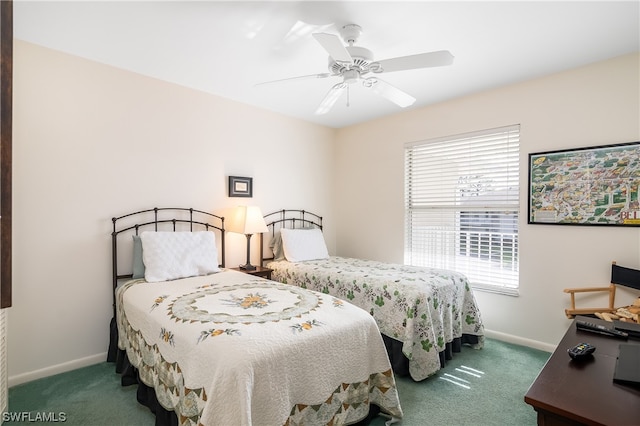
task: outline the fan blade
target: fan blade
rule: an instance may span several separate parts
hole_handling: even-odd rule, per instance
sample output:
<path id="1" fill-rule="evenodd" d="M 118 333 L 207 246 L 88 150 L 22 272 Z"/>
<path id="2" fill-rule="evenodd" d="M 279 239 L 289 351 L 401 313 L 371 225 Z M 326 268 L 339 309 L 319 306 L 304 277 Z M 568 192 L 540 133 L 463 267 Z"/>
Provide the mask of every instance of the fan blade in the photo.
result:
<path id="1" fill-rule="evenodd" d="M 370 89 L 375 93 L 385 98 L 403 108 L 412 105 L 416 100 L 415 98 L 403 91 L 382 80 L 371 77 L 363 80 L 363 86 Z"/>
<path id="2" fill-rule="evenodd" d="M 253 86 L 267 85 L 265 84 L 279 83 L 289 81 L 301 80 L 312 79 L 318 79 L 327 78 L 333 75 L 329 73 L 322 73 L 320 74 L 316 74 L 300 76 L 287 78 L 257 83 Z"/>
<path id="3" fill-rule="evenodd" d="M 437 51 L 388 59 L 375 62 L 380 65 L 378 70 L 374 69 L 372 71 L 377 73 L 382 72 L 391 72 L 407 70 L 451 65 L 453 63 L 454 57 L 449 51 Z"/>
<path id="4" fill-rule="evenodd" d="M 330 110 L 340 97 L 347 85 L 344 81 L 333 86 L 329 91 L 323 100 L 318 107 L 315 112 L 316 115 L 321 115 L 326 113 Z"/>
<path id="5" fill-rule="evenodd" d="M 314 33 L 313 36 L 322 46 L 329 54 L 332 59 L 337 62 L 341 62 L 352 63 L 353 59 L 342 42 L 339 37 L 333 34 L 323 33 Z"/>

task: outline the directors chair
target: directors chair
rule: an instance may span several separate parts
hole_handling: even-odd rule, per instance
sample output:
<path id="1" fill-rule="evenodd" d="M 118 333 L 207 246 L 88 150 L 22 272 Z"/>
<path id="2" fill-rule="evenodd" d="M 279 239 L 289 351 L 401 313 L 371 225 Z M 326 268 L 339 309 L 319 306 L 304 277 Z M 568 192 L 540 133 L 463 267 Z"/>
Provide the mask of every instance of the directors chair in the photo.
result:
<path id="1" fill-rule="evenodd" d="M 606 287 L 602 287 L 570 288 L 564 289 L 564 293 L 569 293 L 571 298 L 571 308 L 565 309 L 565 313 L 568 318 L 572 318 L 576 315 L 603 313 L 614 313 L 622 309 L 615 308 L 615 300 L 616 286 L 619 285 L 633 289 L 640 290 L 640 270 L 618 266 L 614 260 L 611 269 L 611 276 L 610 285 Z M 609 303 L 607 307 L 597 308 L 576 308 L 575 294 L 580 293 L 592 293 L 595 292 L 609 292 Z M 637 312 L 636 317 L 637 322 Z"/>

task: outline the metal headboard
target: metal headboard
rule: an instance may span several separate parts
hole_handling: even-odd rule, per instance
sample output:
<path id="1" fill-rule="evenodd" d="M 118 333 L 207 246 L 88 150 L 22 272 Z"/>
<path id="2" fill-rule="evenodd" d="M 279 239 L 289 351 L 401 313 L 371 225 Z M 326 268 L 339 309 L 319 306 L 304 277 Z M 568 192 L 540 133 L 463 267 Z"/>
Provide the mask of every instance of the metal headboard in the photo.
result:
<path id="1" fill-rule="evenodd" d="M 118 237 L 122 235 L 138 235 L 141 230 L 171 230 L 176 231 L 179 227 L 192 232 L 200 229 L 218 231 L 219 235 L 215 238 L 220 241 L 220 266 L 225 267 L 225 238 L 224 217 L 191 208 L 160 208 L 156 207 L 127 214 L 112 218 L 113 225 L 112 238 L 112 276 L 114 317 L 115 315 L 115 290 L 119 279 L 131 278 L 134 274 L 130 273 L 120 274 L 118 267 Z M 127 243 L 134 244 L 130 237 Z"/>
<path id="2" fill-rule="evenodd" d="M 264 234 L 259 234 L 260 248 L 260 258 L 263 265 L 265 261 L 273 260 L 273 254 L 271 250 L 265 250 L 265 244 L 267 245 L 280 229 L 285 228 L 291 229 L 312 227 L 316 227 L 323 230 L 322 217 L 314 213 L 308 211 L 296 209 L 283 209 L 264 215 L 265 222 L 269 231 Z M 265 243 L 265 236 L 266 234 L 267 242 Z"/>

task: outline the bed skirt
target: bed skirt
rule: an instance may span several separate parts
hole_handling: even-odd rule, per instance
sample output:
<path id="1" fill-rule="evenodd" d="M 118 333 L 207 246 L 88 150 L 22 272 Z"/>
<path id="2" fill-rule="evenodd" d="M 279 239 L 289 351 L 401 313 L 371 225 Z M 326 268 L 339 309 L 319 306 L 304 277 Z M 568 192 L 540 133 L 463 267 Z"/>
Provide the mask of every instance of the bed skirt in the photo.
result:
<path id="1" fill-rule="evenodd" d="M 137 401 L 142 405 L 147 407 L 156 417 L 155 426 L 178 426 L 178 419 L 174 412 L 166 409 L 160 405 L 156 397 L 154 389 L 146 385 L 139 380 L 137 369 L 129 362 L 126 351 L 118 348 L 118 333 L 115 319 L 112 319 L 110 325 L 110 339 L 107 357 L 107 362 L 115 363 L 115 372 L 121 375 L 121 386 L 137 385 Z M 402 342 L 396 340 L 386 336 L 382 335 L 392 368 L 396 376 L 409 377 L 409 361 L 402 352 Z M 463 344 L 478 344 L 478 336 L 464 334 L 461 338 L 457 338 L 446 344 L 445 350 L 439 353 L 441 367 L 445 366 L 447 360 L 453 359 L 453 353 L 460 352 Z M 368 417 L 356 425 L 367 425 L 380 411 L 379 407 L 372 404 Z"/>
<path id="2" fill-rule="evenodd" d="M 409 368 L 409 359 L 403 354 L 402 349 L 403 343 L 385 335 L 382 336 L 394 374 L 401 377 L 410 377 Z M 444 351 L 439 352 L 440 364 L 441 368 L 445 367 L 447 361 L 453 359 L 453 354 L 460 352 L 463 344 L 475 345 L 479 343 L 479 337 L 474 335 L 464 334 L 459 338 L 454 338 L 453 341 L 446 343 Z"/>

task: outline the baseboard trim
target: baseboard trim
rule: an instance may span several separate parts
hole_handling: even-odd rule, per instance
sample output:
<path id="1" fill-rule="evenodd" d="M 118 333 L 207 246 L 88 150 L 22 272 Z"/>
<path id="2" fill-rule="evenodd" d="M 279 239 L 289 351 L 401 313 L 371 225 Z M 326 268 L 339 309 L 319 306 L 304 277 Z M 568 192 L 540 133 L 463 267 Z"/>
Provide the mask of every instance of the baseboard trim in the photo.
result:
<path id="1" fill-rule="evenodd" d="M 556 350 L 557 346 L 558 345 L 554 345 L 534 340 L 524 338 L 517 336 L 495 331 L 485 329 L 485 336 L 491 338 L 498 340 L 504 341 L 510 343 L 528 347 L 552 353 Z"/>
<path id="2" fill-rule="evenodd" d="M 39 379 L 85 367 L 97 364 L 101 362 L 106 362 L 107 356 L 107 352 L 97 354 L 48 367 L 30 372 L 8 377 L 8 384 L 9 388 L 17 385 Z"/>

